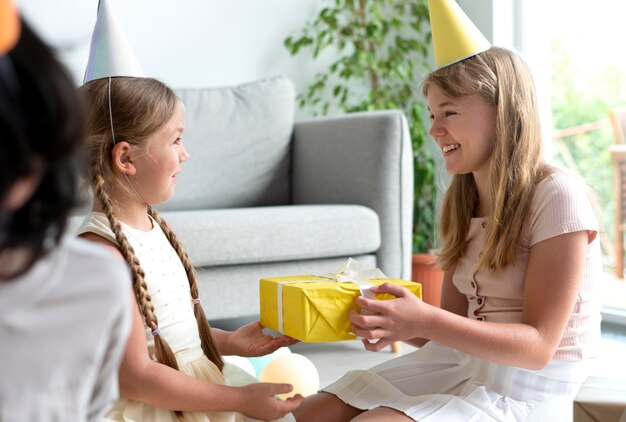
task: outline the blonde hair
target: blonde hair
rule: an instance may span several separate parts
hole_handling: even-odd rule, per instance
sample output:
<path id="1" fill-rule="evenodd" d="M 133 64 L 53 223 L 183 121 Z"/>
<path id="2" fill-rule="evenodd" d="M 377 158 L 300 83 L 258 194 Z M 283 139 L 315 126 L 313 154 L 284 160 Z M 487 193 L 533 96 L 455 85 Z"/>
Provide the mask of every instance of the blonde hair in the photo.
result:
<path id="1" fill-rule="evenodd" d="M 100 203 L 118 243 L 120 251 L 131 268 L 134 292 L 146 324 L 154 333 L 158 328 L 158 323 L 145 280 L 145 274 L 115 215 L 113 204 L 107 190 L 107 182 L 116 182 L 111 161 L 113 143 L 110 118 L 112 118 L 115 135 L 115 143 L 123 140 L 133 146 L 139 146 L 165 123 L 171 119 L 180 103 L 179 99 L 169 87 L 157 80 L 149 78 L 116 77 L 111 79 L 101 79 L 89 82 L 81 89 L 86 93 L 90 106 L 87 129 L 87 143 L 89 158 L 90 182 L 96 199 Z M 152 207 L 148 206 L 149 215 L 158 223 L 182 262 L 188 279 L 203 350 L 206 356 L 222 370 L 223 361 L 212 339 L 209 323 L 199 302 L 198 284 L 193 266 L 187 255 L 171 229 Z M 174 354 L 162 335 L 154 334 L 155 356 L 158 361 L 178 370 Z M 111 116 L 109 112 L 109 91 L 110 95 Z"/>
<path id="2" fill-rule="evenodd" d="M 426 96 L 430 85 L 436 85 L 451 97 L 478 95 L 489 105 L 496 108 L 495 139 L 489 162 L 489 198 L 481 198 L 487 201 L 491 219 L 488 223 L 484 248 L 475 269 L 497 271 L 515 262 L 517 248 L 535 189 L 538 183 L 554 171 L 542 161 L 542 138 L 539 114 L 530 70 L 519 56 L 503 48 L 493 47 L 484 52 L 450 66 L 439 69 L 428 75 L 424 82 L 423 91 Z M 475 216 L 479 203 L 477 188 L 472 174 L 455 174 L 442 202 L 439 230 L 441 245 L 438 258 L 439 266 L 445 270 L 453 269 L 465 252 L 466 240 L 471 218 Z"/>

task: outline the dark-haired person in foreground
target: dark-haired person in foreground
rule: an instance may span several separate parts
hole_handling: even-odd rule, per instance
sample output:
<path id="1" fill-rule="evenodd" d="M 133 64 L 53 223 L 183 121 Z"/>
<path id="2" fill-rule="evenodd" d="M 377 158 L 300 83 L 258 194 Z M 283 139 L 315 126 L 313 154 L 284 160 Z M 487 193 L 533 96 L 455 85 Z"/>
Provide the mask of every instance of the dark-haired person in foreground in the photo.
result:
<path id="1" fill-rule="evenodd" d="M 68 214 L 78 201 L 77 162 L 82 144 L 84 107 L 68 74 L 52 55 L 50 50 L 20 18 L 7 0 L 0 0 L 0 99 L 0 421 L 95 421 L 100 419 L 118 396 L 117 370 L 130 328 L 129 272 L 124 263 L 104 249 L 86 241 L 64 235 Z"/>

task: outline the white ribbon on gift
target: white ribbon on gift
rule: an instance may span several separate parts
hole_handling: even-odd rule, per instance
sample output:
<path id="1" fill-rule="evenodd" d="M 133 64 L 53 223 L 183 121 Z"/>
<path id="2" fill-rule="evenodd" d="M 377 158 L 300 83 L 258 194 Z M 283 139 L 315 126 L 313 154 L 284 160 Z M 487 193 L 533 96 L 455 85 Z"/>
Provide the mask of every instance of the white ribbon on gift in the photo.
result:
<path id="1" fill-rule="evenodd" d="M 368 299 L 375 300 L 375 294 L 369 290 L 375 285 L 365 280 L 380 278 L 387 278 L 385 274 L 378 268 L 367 268 L 356 260 L 349 258 L 345 264 L 333 273 L 317 276 L 325 279 L 309 280 L 292 280 L 279 283 L 277 291 L 278 323 L 278 331 L 284 335 L 283 318 L 283 306 L 282 293 L 283 285 L 298 283 L 306 283 L 325 282 L 329 280 L 333 280 L 340 283 L 348 282 L 357 284 L 362 296 Z"/>

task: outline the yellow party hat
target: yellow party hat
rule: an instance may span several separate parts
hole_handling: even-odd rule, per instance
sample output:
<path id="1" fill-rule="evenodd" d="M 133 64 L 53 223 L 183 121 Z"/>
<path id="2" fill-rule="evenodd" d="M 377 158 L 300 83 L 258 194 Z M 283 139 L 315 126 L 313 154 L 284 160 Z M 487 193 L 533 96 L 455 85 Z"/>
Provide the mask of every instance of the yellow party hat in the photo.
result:
<path id="1" fill-rule="evenodd" d="M 97 18 L 92 37 L 89 57 L 84 79 L 83 83 L 102 78 L 120 76 L 143 77 L 144 74 L 125 36 L 108 0 L 100 0 L 98 6 Z"/>
<path id="2" fill-rule="evenodd" d="M 429 11 L 436 67 L 441 68 L 460 61 L 489 49 L 491 44 L 469 18 L 454 0 L 429 0 Z"/>
<path id="3" fill-rule="evenodd" d="M 15 7 L 12 0 L 0 0 L 0 55 L 4 54 L 11 50 L 19 38 L 20 30 L 20 21 Z"/>

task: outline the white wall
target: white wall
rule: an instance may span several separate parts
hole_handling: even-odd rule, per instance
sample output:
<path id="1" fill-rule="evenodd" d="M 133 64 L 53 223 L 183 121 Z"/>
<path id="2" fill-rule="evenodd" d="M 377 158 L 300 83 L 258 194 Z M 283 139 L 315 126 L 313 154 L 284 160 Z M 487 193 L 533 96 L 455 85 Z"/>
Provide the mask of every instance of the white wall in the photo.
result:
<path id="1" fill-rule="evenodd" d="M 109 0 L 146 74 L 159 79 L 176 88 L 234 85 L 277 75 L 284 75 L 293 80 L 298 92 L 302 92 L 313 79 L 316 72 L 327 67 L 332 58 L 327 55 L 313 62 L 305 53 L 292 58 L 282 44 L 286 37 L 293 34 L 315 17 L 324 3 L 319 0 Z M 96 17 L 98 0 L 16 0 L 23 14 L 48 42 L 59 49 L 60 57 L 69 68 L 77 84 L 81 83 L 88 55 L 90 39 Z M 522 36 L 524 10 L 530 8 L 524 0 L 458 0 L 459 4 L 487 37 L 498 45 L 515 48 L 527 55 L 537 77 L 542 107 L 549 110 L 549 85 L 545 79 L 545 55 L 539 47 L 541 42 L 537 31 L 527 32 L 532 38 Z M 529 16 L 535 29 L 541 16 L 534 6 Z M 298 111 L 297 117 L 307 116 L 306 111 Z"/>
<path id="2" fill-rule="evenodd" d="M 292 79 L 299 91 L 305 87 L 324 63 L 311 63 L 304 55 L 292 58 L 282 44 L 285 38 L 304 26 L 305 22 L 315 17 L 320 7 L 318 0 L 109 0 L 146 75 L 158 78 L 175 88 L 233 85 L 282 74 Z M 69 68 L 77 84 L 81 83 L 88 55 L 91 34 L 95 23 L 98 0 L 17 0 L 18 6 L 25 17 L 49 43 L 60 49 L 60 57 Z"/>

